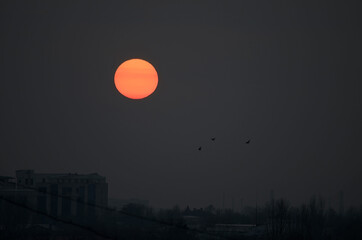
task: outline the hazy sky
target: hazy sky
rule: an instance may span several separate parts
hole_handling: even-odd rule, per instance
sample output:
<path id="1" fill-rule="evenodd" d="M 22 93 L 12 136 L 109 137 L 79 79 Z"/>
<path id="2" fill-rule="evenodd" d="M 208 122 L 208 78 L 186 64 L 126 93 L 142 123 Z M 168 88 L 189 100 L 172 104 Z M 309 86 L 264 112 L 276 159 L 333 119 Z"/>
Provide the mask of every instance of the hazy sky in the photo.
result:
<path id="1" fill-rule="evenodd" d="M 0 65 L 1 77 L 0 174 L 13 176 L 16 169 L 33 169 L 37 172 L 70 172 L 87 173 L 96 172 L 108 178 L 110 197 L 148 199 L 153 206 L 169 207 L 176 204 L 200 207 L 210 204 L 220 206 L 223 192 L 226 197 L 226 206 L 231 207 L 232 196 L 236 205 L 241 198 L 247 203 L 267 200 L 273 188 L 276 197 L 285 197 L 295 203 L 304 201 L 314 194 L 320 194 L 333 204 L 337 204 L 339 191 L 344 190 L 346 204 L 362 204 L 362 137 L 362 98 L 361 4 L 357 1 L 136 1 L 9 1 L 0 2 Z M 113 82 L 114 72 L 122 62 L 131 58 L 142 58 L 152 63 L 158 72 L 159 82 L 157 90 L 145 100 L 129 100 L 118 93 Z M 248 137 L 252 139 L 249 145 L 243 144 Z"/>

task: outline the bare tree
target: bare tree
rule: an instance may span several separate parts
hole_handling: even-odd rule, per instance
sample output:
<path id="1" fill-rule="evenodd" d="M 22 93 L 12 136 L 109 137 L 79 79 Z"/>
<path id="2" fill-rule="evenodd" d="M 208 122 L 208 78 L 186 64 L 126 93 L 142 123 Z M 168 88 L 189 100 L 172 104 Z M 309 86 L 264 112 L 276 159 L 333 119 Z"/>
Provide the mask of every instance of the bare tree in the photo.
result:
<path id="1" fill-rule="evenodd" d="M 289 222 L 290 216 L 289 212 L 290 206 L 289 204 L 286 200 L 282 199 L 276 200 L 272 199 L 266 206 L 267 218 L 266 225 L 267 235 L 269 239 L 273 240 L 277 240 L 282 239 L 285 237 L 287 229 L 287 225 L 290 221 Z"/>

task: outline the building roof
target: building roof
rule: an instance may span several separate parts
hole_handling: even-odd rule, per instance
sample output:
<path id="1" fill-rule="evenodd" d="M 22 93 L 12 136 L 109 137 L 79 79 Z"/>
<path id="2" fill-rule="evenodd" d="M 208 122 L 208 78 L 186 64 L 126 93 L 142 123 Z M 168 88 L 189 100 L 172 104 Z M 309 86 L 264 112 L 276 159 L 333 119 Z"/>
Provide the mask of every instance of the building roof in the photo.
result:
<path id="1" fill-rule="evenodd" d="M 79 179 L 86 178 L 94 178 L 103 179 L 106 177 L 101 176 L 97 173 L 84 174 L 72 173 L 35 173 L 34 170 L 18 170 L 15 172 L 19 173 L 30 174 L 36 176 L 34 177 L 53 178 L 81 178 Z"/>
<path id="2" fill-rule="evenodd" d="M 0 176 L 0 180 L 5 180 L 14 179 L 14 177 L 6 176 Z"/>

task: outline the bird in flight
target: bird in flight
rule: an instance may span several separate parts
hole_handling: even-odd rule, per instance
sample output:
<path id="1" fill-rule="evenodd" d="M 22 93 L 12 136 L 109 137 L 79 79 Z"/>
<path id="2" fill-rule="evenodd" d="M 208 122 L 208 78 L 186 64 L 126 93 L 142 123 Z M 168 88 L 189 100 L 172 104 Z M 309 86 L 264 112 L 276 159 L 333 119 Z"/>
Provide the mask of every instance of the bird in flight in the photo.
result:
<path id="1" fill-rule="evenodd" d="M 202 149 L 201 145 L 198 149 L 200 152 Z"/>
<path id="2" fill-rule="evenodd" d="M 213 141 L 215 141 L 216 138 L 214 137 L 210 139 Z"/>
<path id="3" fill-rule="evenodd" d="M 249 144 L 251 140 L 252 139 L 248 139 L 245 143 L 245 144 Z"/>

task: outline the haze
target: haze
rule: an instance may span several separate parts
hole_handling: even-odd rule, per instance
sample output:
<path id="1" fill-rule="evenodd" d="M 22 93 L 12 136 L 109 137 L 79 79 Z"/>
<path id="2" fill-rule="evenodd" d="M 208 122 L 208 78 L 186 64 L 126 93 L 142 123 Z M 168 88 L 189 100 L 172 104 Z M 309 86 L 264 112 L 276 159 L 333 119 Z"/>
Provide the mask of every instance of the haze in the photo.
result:
<path id="1" fill-rule="evenodd" d="M 110 198 L 136 198 L 148 200 L 152 206 L 169 207 L 175 205 L 201 207 L 211 204 L 219 207 L 224 193 L 227 207 L 242 198 L 245 204 L 268 200 L 271 190 L 278 197 L 284 197 L 297 204 L 307 200 L 312 194 L 321 195 L 337 205 L 339 191 L 343 191 L 346 205 L 358 205 L 362 202 L 361 182 L 361 121 L 361 19 L 358 1 L 340 2 L 322 2 L 220 1 L 90 1 L 2 1 L 0 9 L 1 89 L 0 175 L 13 176 L 16 169 L 33 169 L 37 172 L 73 172 L 84 173 L 97 172 L 107 178 Z M 128 99 L 120 95 L 114 86 L 113 77 L 118 65 L 130 58 L 145 59 L 154 65 L 159 75 L 159 83 L 156 91 L 148 98 L 138 101 Z M 244 144 L 249 137 L 252 143 Z"/>

